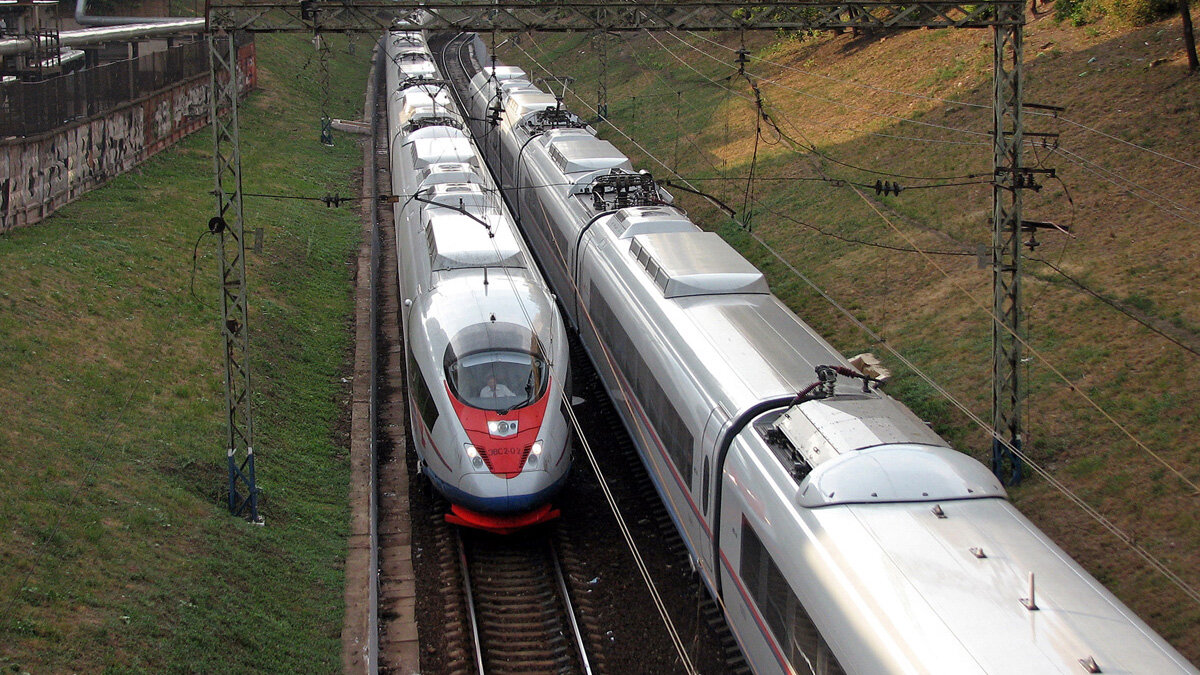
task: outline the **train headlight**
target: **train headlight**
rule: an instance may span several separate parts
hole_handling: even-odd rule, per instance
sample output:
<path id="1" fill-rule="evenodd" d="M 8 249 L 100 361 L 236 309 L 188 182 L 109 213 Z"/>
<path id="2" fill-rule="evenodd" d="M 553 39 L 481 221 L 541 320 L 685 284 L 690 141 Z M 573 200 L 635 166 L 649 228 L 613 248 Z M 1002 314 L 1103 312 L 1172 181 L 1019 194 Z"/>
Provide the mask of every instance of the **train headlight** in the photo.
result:
<path id="1" fill-rule="evenodd" d="M 479 469 L 484 466 L 484 462 L 475 446 L 469 443 L 464 445 L 464 447 L 467 457 L 471 459 L 471 462 L 474 468 Z"/>
<path id="2" fill-rule="evenodd" d="M 531 450 L 531 456 L 540 456 L 542 452 L 543 448 L 543 440 L 538 440 L 533 443 Z"/>

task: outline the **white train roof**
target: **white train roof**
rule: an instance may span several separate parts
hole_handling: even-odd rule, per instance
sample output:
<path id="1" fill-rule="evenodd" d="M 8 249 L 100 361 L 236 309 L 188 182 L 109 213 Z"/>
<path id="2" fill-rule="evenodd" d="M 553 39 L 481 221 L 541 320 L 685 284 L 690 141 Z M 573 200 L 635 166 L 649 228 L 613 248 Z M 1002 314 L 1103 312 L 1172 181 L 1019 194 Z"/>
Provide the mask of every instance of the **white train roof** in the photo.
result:
<path id="1" fill-rule="evenodd" d="M 449 209 L 433 207 L 425 212 L 425 223 L 432 262 L 433 271 L 463 268 L 475 268 L 487 266 L 516 267 L 525 267 L 524 254 L 516 240 L 513 228 L 506 226 L 498 213 L 472 217 Z M 485 221 L 492 231 L 489 231 L 480 220 Z"/>
<path id="2" fill-rule="evenodd" d="M 555 354 L 552 344 L 557 335 L 556 325 L 560 325 L 555 305 L 542 287 L 529 279 L 527 270 L 518 268 L 494 268 L 489 271 L 486 285 L 481 269 L 457 269 L 435 273 L 435 284 L 423 298 L 424 307 L 420 307 L 420 315 L 428 317 L 420 328 L 428 333 L 430 343 L 436 347 L 448 344 L 449 339 L 469 327 L 494 320 L 528 327 L 542 342 L 547 354 Z"/>
<path id="3" fill-rule="evenodd" d="M 417 190 L 426 190 L 434 186 L 448 183 L 453 184 L 471 183 L 485 185 L 486 183 L 478 171 L 471 164 L 458 162 L 447 162 L 445 163 L 430 164 L 418 172 L 419 180 Z"/>
<path id="4" fill-rule="evenodd" d="M 809 583 L 800 588 L 801 598 L 833 647 L 851 631 L 870 636 L 871 653 L 844 647 L 837 652 L 848 670 L 880 672 L 870 657 L 885 654 L 894 672 L 981 673 L 1082 673 L 1081 660 L 1094 659 L 1104 674 L 1197 672 L 1157 635 L 1006 501 L 999 499 L 969 499 L 939 503 L 940 517 L 930 503 L 850 505 L 806 511 L 805 520 L 812 528 L 812 539 L 792 547 L 794 558 L 777 561 L 784 566 L 797 565 L 792 574 L 824 577 L 824 591 Z M 1034 611 L 1021 602 L 1030 597 L 1029 574 L 1034 574 Z"/>
<path id="5" fill-rule="evenodd" d="M 698 231 L 651 233 L 633 236 L 630 251 L 644 268 L 667 298 L 702 295 L 750 293 L 769 293 L 768 285 L 762 273 L 742 257 L 716 233 Z"/>
<path id="6" fill-rule="evenodd" d="M 554 96 L 543 93 L 536 89 L 531 91 L 522 90 L 512 92 L 506 96 L 505 111 L 510 121 L 517 122 L 530 113 L 549 108 L 553 108 L 559 105 L 558 101 Z"/>
<path id="7" fill-rule="evenodd" d="M 617 168 L 632 172 L 632 166 L 628 158 L 609 142 L 595 137 L 588 133 L 576 130 L 546 135 L 545 148 L 551 159 L 563 173 L 568 175 L 578 173 Z"/>
<path id="8" fill-rule="evenodd" d="M 423 169 L 433 164 L 460 163 L 478 166 L 478 158 L 470 141 L 462 131 L 451 127 L 433 126 L 417 130 L 407 136 L 404 144 L 409 146 L 413 162 L 413 168 L 417 170 Z"/>

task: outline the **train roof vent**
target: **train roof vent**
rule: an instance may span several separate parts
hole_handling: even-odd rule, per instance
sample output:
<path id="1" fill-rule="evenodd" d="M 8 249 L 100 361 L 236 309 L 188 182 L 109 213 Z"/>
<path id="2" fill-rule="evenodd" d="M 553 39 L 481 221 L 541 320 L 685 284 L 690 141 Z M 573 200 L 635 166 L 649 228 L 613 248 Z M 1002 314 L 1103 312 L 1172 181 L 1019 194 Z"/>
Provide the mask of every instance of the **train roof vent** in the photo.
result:
<path id="1" fill-rule="evenodd" d="M 769 293 L 768 285 L 762 273 L 742 257 L 717 234 L 703 231 L 681 231 L 677 232 L 643 234 L 632 237 L 631 252 L 651 277 L 667 298 L 703 295 Z"/>
<path id="2" fill-rule="evenodd" d="M 451 127 L 437 127 L 425 127 L 414 132 L 408 136 L 413 158 L 414 169 L 424 169 L 432 164 L 461 163 L 477 166 L 476 155 L 469 141 L 462 131 Z"/>
<path id="3" fill-rule="evenodd" d="M 423 198 L 452 209 L 461 208 L 475 215 L 479 216 L 489 212 L 499 212 L 497 197 L 486 191 L 479 184 L 459 183 L 444 183 L 431 187 Z"/>
<path id="4" fill-rule="evenodd" d="M 486 79 L 490 79 L 494 75 L 496 80 L 501 82 L 514 79 L 527 79 L 526 73 L 521 68 L 514 66 L 506 66 L 500 65 L 493 68 L 489 66 L 482 68 L 480 72 Z"/>
<path id="5" fill-rule="evenodd" d="M 450 210 L 434 208 L 427 211 L 426 234 L 433 271 L 491 266 L 525 268 L 524 256 L 511 227 L 504 226 L 502 218 L 494 214 L 482 216 L 483 220 L 489 224 L 494 237 L 490 236 L 488 230 L 476 218 Z"/>
<path id="6" fill-rule="evenodd" d="M 547 145 L 547 153 L 564 174 L 619 168 L 632 171 L 632 164 L 618 149 L 609 142 L 587 134 L 563 134 L 551 139 Z"/>
<path id="7" fill-rule="evenodd" d="M 531 112 L 557 106 L 558 103 L 554 96 L 537 91 L 513 91 L 507 98 L 505 104 L 505 111 L 510 120 L 519 120 Z"/>
<path id="8" fill-rule="evenodd" d="M 448 117 L 457 116 L 448 92 L 443 85 L 421 84 L 402 89 L 395 95 L 399 100 L 400 105 L 397 120 L 401 126 L 416 117 L 425 116 L 437 116 Z"/>
<path id="9" fill-rule="evenodd" d="M 471 164 L 447 162 L 447 163 L 432 164 L 426 167 L 419 172 L 420 179 L 418 189 L 426 189 L 436 185 L 451 183 L 469 183 L 484 184 L 482 177 Z"/>
<path id="10" fill-rule="evenodd" d="M 609 220 L 609 225 L 621 239 L 629 239 L 639 235 L 654 233 L 685 232 L 700 231 L 683 213 L 672 207 L 634 207 L 622 209 Z"/>

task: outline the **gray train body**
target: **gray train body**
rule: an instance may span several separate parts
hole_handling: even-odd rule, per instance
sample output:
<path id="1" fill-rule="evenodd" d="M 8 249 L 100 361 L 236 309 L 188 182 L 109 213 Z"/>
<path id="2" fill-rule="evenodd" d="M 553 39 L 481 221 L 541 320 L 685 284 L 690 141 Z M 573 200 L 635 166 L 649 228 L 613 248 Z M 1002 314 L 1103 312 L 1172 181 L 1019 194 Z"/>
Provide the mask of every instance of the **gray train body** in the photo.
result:
<path id="1" fill-rule="evenodd" d="M 391 32 L 385 36 L 388 126 L 401 303 L 413 440 L 423 474 L 451 501 L 450 522 L 506 533 L 555 517 L 549 500 L 565 481 L 571 464 L 570 433 L 561 407 L 568 390 L 569 348 L 561 316 L 474 144 L 447 83 L 441 80 L 420 33 Z"/>
<path id="2" fill-rule="evenodd" d="M 755 673 L 1084 673 L 1093 663 L 1102 673 L 1198 673 L 1195 668 L 1015 509 L 987 468 L 954 450 L 902 404 L 852 375 L 849 362 L 770 293 L 764 276 L 715 234 L 701 231 L 618 150 L 510 66 L 478 72 L 463 95 L 476 136 L 570 321 L 579 334 L 709 589 L 722 602 L 729 623 Z M 819 365 L 826 376 L 816 396 L 796 397 L 817 380 Z M 1033 574 L 1036 609 L 1026 607 Z"/>

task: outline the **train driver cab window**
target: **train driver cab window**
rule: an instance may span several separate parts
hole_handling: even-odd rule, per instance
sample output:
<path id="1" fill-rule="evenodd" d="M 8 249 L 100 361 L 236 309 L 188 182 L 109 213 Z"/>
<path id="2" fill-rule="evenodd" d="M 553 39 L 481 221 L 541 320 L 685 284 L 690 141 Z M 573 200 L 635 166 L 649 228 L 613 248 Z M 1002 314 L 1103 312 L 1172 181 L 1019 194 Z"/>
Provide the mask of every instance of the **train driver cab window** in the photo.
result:
<path id="1" fill-rule="evenodd" d="M 452 339 L 444 357 L 445 372 L 452 394 L 461 402 L 473 408 L 485 410 L 506 411 L 531 405 L 542 398 L 548 384 L 548 367 L 542 355 L 541 345 L 528 329 L 511 323 L 491 322 L 475 325 L 465 329 Z"/>

